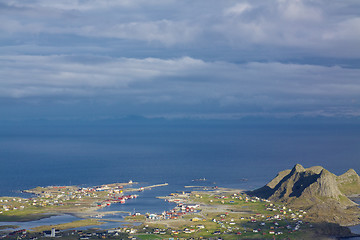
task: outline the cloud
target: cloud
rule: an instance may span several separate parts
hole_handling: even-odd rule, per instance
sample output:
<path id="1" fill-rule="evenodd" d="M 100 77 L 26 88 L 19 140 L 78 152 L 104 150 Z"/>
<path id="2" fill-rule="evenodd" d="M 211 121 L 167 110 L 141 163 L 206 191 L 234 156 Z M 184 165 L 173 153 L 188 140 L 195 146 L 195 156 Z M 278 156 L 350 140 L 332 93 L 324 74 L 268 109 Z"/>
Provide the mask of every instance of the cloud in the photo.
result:
<path id="1" fill-rule="evenodd" d="M 140 6 L 158 5 L 168 3 L 166 4 L 173 2 L 170 0 L 165 1 L 161 0 L 155 2 L 151 2 L 143 0 L 121 0 L 117 1 L 111 0 L 72 0 L 50 1 L 43 0 L 19 1 L 14 0 L 9 2 L 9 6 L 21 8 L 19 7 L 30 7 L 37 6 L 43 8 L 52 9 L 67 10 L 90 11 L 102 9 L 106 9 L 120 7 L 124 7 L 128 8 Z"/>
<path id="2" fill-rule="evenodd" d="M 246 3 L 237 3 L 237 4 L 229 8 L 225 9 L 224 14 L 227 15 L 240 15 L 244 12 L 251 9 L 253 7 L 250 4 Z"/>
<path id="3" fill-rule="evenodd" d="M 128 1 L 93 0 L 81 1 L 47 1 L 43 0 L 25 1 L 13 0 L 3 7 L 1 16 L 0 31 L 3 36 L 14 35 L 19 39 L 33 38 L 32 34 L 44 34 L 71 35 L 93 39 L 103 39 L 134 40 L 147 43 L 149 49 L 158 48 L 160 44 L 171 50 L 180 47 L 194 50 L 204 47 L 214 55 L 222 55 L 218 49 L 253 50 L 262 47 L 269 53 L 276 48 L 276 55 L 285 58 L 289 58 L 289 48 L 298 48 L 297 55 L 332 57 L 352 58 L 357 57 L 360 53 L 356 48 L 359 37 L 357 29 L 358 23 L 360 6 L 358 2 L 348 0 L 343 3 L 336 1 L 287 0 L 253 1 L 200 1 L 195 3 L 191 1 L 176 1 L 166 0 L 151 2 L 142 0 Z M 266 54 L 267 59 L 275 58 L 275 54 Z"/>
<path id="4" fill-rule="evenodd" d="M 242 64 L 237 64 L 222 62 L 206 62 L 188 57 L 173 59 L 166 59 L 148 58 L 142 59 L 120 58 L 104 58 L 86 64 L 72 56 L 2 56 L 0 60 L 2 67 L 0 74 L 2 80 L 0 84 L 0 97 L 21 99 L 25 101 L 30 98 L 40 99 L 72 99 L 77 101 L 87 99 L 100 102 L 105 101 L 112 102 L 125 101 L 146 108 L 155 104 L 159 107 L 164 106 L 200 106 L 210 104 L 215 112 L 223 110 L 237 112 L 242 108 L 259 108 L 263 111 L 278 109 L 301 111 L 308 108 L 319 111 L 329 107 L 342 109 L 346 107 L 355 110 L 359 107 L 360 86 L 358 77 L 360 73 L 360 69 L 349 69 L 336 66 L 332 67 L 292 64 L 255 62 Z M 23 71 L 16 71 L 19 67 Z"/>
<path id="5" fill-rule="evenodd" d="M 360 33 L 357 29 L 360 24 L 360 2 L 356 0 L 337 1 L 333 0 L 264 0 L 220 1 L 216 0 L 198 1 L 185 0 L 181 1 L 167 0 L 152 1 L 140 0 L 60 0 L 56 1 L 38 0 L 12 0 L 0 4 L 0 96 L 3 100 L 16 101 L 20 104 L 31 101 L 81 103 L 85 101 L 104 102 L 111 105 L 136 107 L 138 113 L 155 111 L 159 114 L 184 114 L 188 113 L 204 115 L 223 114 L 242 114 L 238 112 L 275 112 L 286 111 L 320 113 L 356 113 L 359 106 L 359 85 Z"/>
<path id="6" fill-rule="evenodd" d="M 323 18 L 322 13 L 322 9 L 318 7 L 314 6 L 311 6 L 311 4 L 309 1 L 297 0 L 278 0 L 278 9 L 279 11 L 285 19 L 293 21 L 297 21 L 298 20 L 308 22 L 320 22 Z"/>
<path id="7" fill-rule="evenodd" d="M 193 26 L 186 22 L 175 22 L 167 20 L 162 20 L 158 21 L 138 22 L 122 23 L 124 24 L 117 24 L 107 27 L 99 28 L 101 27 L 86 26 L 79 30 L 82 35 L 95 37 L 99 36 L 111 38 L 138 40 L 150 42 L 154 42 L 154 41 L 162 43 L 168 46 L 173 45 L 179 43 L 184 43 L 191 42 L 197 36 L 199 29 L 195 26 Z"/>
<path id="8" fill-rule="evenodd" d="M 190 66 L 194 68 L 199 65 L 202 65 L 202 61 L 189 58 L 185 58 L 174 60 L 164 60 L 151 58 L 141 59 L 128 59 L 122 58 L 118 59 L 104 58 L 99 58 L 99 61 L 94 60 L 92 64 L 85 64 L 78 61 L 80 59 L 72 56 L 2 56 L 0 60 L 3 67 L 0 71 L 3 81 L 0 83 L 3 88 L 3 93 L 8 93 L 8 97 L 21 97 L 49 95 L 56 93 L 67 95 L 78 92 L 90 95 L 96 95 L 98 89 L 103 90 L 100 94 L 106 94 L 106 90 L 111 91 L 115 89 L 126 89 L 131 84 L 141 81 L 148 81 L 157 77 L 163 77 L 176 75 L 180 76 L 182 72 Z M 79 95 L 75 94 L 74 97 L 80 97 L 84 94 Z M 16 71 L 19 67 L 23 71 Z M 46 90 L 43 92 L 39 92 L 40 89 Z M 47 88 L 52 90 L 47 92 Z"/>
<path id="9" fill-rule="evenodd" d="M 333 41 L 356 41 L 356 42 L 360 41 L 360 31 L 355 30 L 360 26 L 360 17 L 356 17 L 348 19 L 337 23 L 333 30 L 328 32 L 323 35 L 325 39 Z"/>

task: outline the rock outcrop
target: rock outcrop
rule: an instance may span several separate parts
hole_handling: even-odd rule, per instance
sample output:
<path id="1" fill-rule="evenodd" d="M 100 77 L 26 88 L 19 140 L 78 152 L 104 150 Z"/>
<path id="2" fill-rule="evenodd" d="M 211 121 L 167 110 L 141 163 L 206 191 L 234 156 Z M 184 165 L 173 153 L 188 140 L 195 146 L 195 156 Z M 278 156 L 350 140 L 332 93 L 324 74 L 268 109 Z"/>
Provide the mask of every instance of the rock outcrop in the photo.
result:
<path id="1" fill-rule="evenodd" d="M 336 178 L 339 188 L 343 194 L 347 195 L 348 196 L 355 196 L 360 194 L 360 178 L 358 174 L 356 173 L 354 169 L 349 169 L 347 172 L 342 175 L 341 175 Z"/>
<path id="2" fill-rule="evenodd" d="M 342 175 L 338 176 L 319 166 L 312 167 L 306 169 L 298 163 L 292 169 L 279 172 L 275 178 L 262 188 L 247 193 L 253 195 L 277 202 L 281 202 L 290 206 L 306 209 L 313 220 L 320 221 L 324 221 L 338 223 L 344 225 L 350 225 L 359 222 L 360 211 L 356 204 L 347 197 L 360 194 L 360 178 L 355 171 L 351 169 Z"/>

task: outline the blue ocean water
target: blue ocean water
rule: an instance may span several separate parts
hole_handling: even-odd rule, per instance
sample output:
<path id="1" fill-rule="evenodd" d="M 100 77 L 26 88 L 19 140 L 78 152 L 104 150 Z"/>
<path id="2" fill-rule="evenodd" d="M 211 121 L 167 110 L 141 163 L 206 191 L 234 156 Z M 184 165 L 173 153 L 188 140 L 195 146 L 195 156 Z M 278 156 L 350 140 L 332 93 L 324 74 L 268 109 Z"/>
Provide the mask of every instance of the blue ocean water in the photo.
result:
<path id="1" fill-rule="evenodd" d="M 291 168 L 297 163 L 306 166 L 321 165 L 336 174 L 341 174 L 351 167 L 360 173 L 360 125 L 352 124 L 259 124 L 228 122 L 175 122 L 137 123 L 131 122 L 108 124 L 45 124 L 0 126 L 0 195 L 17 196 L 20 190 L 49 185 L 72 185 L 89 186 L 117 182 L 136 181 L 143 185 L 147 185 L 168 182 L 169 186 L 157 188 L 142 194 L 136 204 L 131 202 L 126 209 L 144 212 L 148 209 L 158 212 L 170 208 L 153 197 L 168 194 L 175 191 L 183 191 L 185 185 L 203 184 L 250 189 L 261 187 L 274 177 L 278 171 Z M 193 182 L 192 179 L 207 178 L 206 182 Z"/>

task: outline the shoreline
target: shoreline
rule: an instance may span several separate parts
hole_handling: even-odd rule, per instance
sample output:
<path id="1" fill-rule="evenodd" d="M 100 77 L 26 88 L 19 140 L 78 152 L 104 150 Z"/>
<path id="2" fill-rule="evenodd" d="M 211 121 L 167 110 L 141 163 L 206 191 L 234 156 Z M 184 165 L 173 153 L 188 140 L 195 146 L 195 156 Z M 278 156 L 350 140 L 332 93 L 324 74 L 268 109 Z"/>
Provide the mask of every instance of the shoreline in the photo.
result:
<path id="1" fill-rule="evenodd" d="M 31 189 L 22 191 L 27 194 L 32 193 L 34 197 L 25 198 L 21 197 L 0 197 L 0 223 L 35 223 L 44 219 L 64 215 L 72 216 L 79 219 L 75 221 L 82 221 L 82 226 L 91 226 L 93 222 L 99 222 L 108 216 L 117 215 L 124 217 L 120 215 L 130 215 L 131 211 L 98 211 L 114 203 L 123 203 L 137 197 L 137 195 L 125 195 L 132 192 L 149 190 L 156 187 L 167 186 L 169 183 L 151 185 L 137 188 L 132 188 L 128 186 L 139 183 L 130 181 L 129 183 L 115 183 L 102 185 L 93 187 L 57 186 L 38 187 Z M 107 219 L 105 220 L 123 222 L 123 220 L 117 220 Z M 58 223 L 63 226 L 66 223 Z M 87 225 L 85 220 L 89 221 Z M 51 225 L 55 224 L 51 221 Z"/>
<path id="2" fill-rule="evenodd" d="M 104 207 L 98 205 L 93 207 L 94 200 L 103 199 L 113 195 L 115 189 L 109 188 L 105 192 L 101 191 L 96 194 L 102 194 L 102 197 L 90 198 L 86 194 L 94 194 L 93 191 L 83 190 L 85 194 L 80 196 L 84 196 L 72 201 L 70 208 L 60 207 L 57 211 L 50 206 L 42 208 L 47 209 L 51 209 L 54 211 L 49 211 L 35 215 L 36 217 L 43 216 L 37 220 L 54 216 L 63 215 L 68 215 L 81 219 L 65 223 L 45 225 L 37 227 L 35 231 L 39 231 L 42 229 L 48 229 L 54 227 L 64 230 L 79 227 L 97 226 L 112 222 L 126 223 L 131 225 L 136 224 L 164 225 L 170 228 L 176 228 L 177 225 L 184 225 L 184 227 L 195 218 L 206 219 L 206 222 L 210 221 L 210 218 L 217 218 L 219 214 L 225 214 L 237 219 L 241 216 L 255 216 L 256 211 L 264 211 L 260 209 L 255 210 L 251 208 L 247 209 L 237 207 L 238 204 L 245 204 L 245 206 L 251 206 L 251 202 L 262 204 L 267 204 L 266 199 L 249 198 L 249 204 L 244 202 L 246 194 L 246 190 L 221 187 L 197 186 L 183 186 L 186 188 L 194 188 L 192 192 L 173 193 L 168 196 L 158 196 L 157 198 L 169 201 L 179 198 L 181 202 L 186 205 L 194 205 L 198 204 L 201 208 L 200 212 L 195 211 L 183 216 L 178 220 L 173 221 L 169 219 L 159 220 L 131 221 L 127 220 L 107 219 L 105 216 L 121 214 L 132 214 L 128 211 L 98 211 Z M 339 226 L 339 235 L 333 234 L 331 236 L 342 237 L 359 237 L 359 234 L 353 233 L 350 234 L 344 230 L 360 224 L 346 226 Z M 57 188 L 53 189 L 53 187 L 41 188 L 42 195 L 37 195 L 44 197 L 46 193 L 50 195 L 59 192 L 63 195 L 67 192 L 66 187 L 59 189 Z M 118 192 L 130 192 L 135 190 L 145 190 L 160 186 L 167 186 L 167 184 L 158 184 L 140 188 L 134 188 L 119 190 Z M 319 228 L 319 231 L 326 231 L 327 226 L 332 225 L 326 222 L 323 229 Z M 244 196 L 241 203 L 237 200 L 239 196 Z M 250 224 L 241 220 L 240 223 L 246 225 Z M 217 224 L 209 223 L 205 223 L 213 227 Z M 30 222 L 34 220 L 28 220 L 22 222 Z M 270 211 L 266 214 L 275 214 Z M 43 191 L 44 189 L 49 191 Z M 50 199 L 45 197 L 44 199 Z"/>

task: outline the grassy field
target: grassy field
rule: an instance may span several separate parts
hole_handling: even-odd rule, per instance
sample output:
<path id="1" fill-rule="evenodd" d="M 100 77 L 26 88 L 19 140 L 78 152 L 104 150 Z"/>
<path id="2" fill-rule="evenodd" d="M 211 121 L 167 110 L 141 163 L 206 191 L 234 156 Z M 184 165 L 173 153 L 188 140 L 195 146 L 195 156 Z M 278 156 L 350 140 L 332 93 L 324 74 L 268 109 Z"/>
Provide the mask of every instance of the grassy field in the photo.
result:
<path id="1" fill-rule="evenodd" d="M 61 224 L 45 226 L 41 226 L 33 228 L 32 231 L 35 232 L 40 232 L 50 230 L 53 228 L 57 229 L 62 230 L 68 229 L 81 227 L 88 226 L 92 226 L 101 225 L 105 223 L 94 219 L 85 219 L 83 220 L 73 221 L 73 222 Z"/>
<path id="2" fill-rule="evenodd" d="M 56 215 L 54 214 L 44 214 L 46 213 L 42 211 L 36 212 L 30 211 L 28 212 L 10 215 L 0 215 L 0 222 L 24 222 L 38 220 L 52 216 Z"/>
<path id="3" fill-rule="evenodd" d="M 20 227 L 16 225 L 2 225 L 1 227 L 0 225 L 0 230 L 7 229 L 15 229 Z"/>
<path id="4" fill-rule="evenodd" d="M 124 220 L 124 221 L 129 222 L 144 222 L 146 219 L 144 215 L 141 215 L 137 216 L 126 216 Z"/>
<path id="5" fill-rule="evenodd" d="M 138 234 L 140 235 L 135 235 L 136 237 L 142 240 L 148 240 L 157 239 L 161 239 L 164 237 L 160 236 L 159 236 L 151 234 Z"/>

